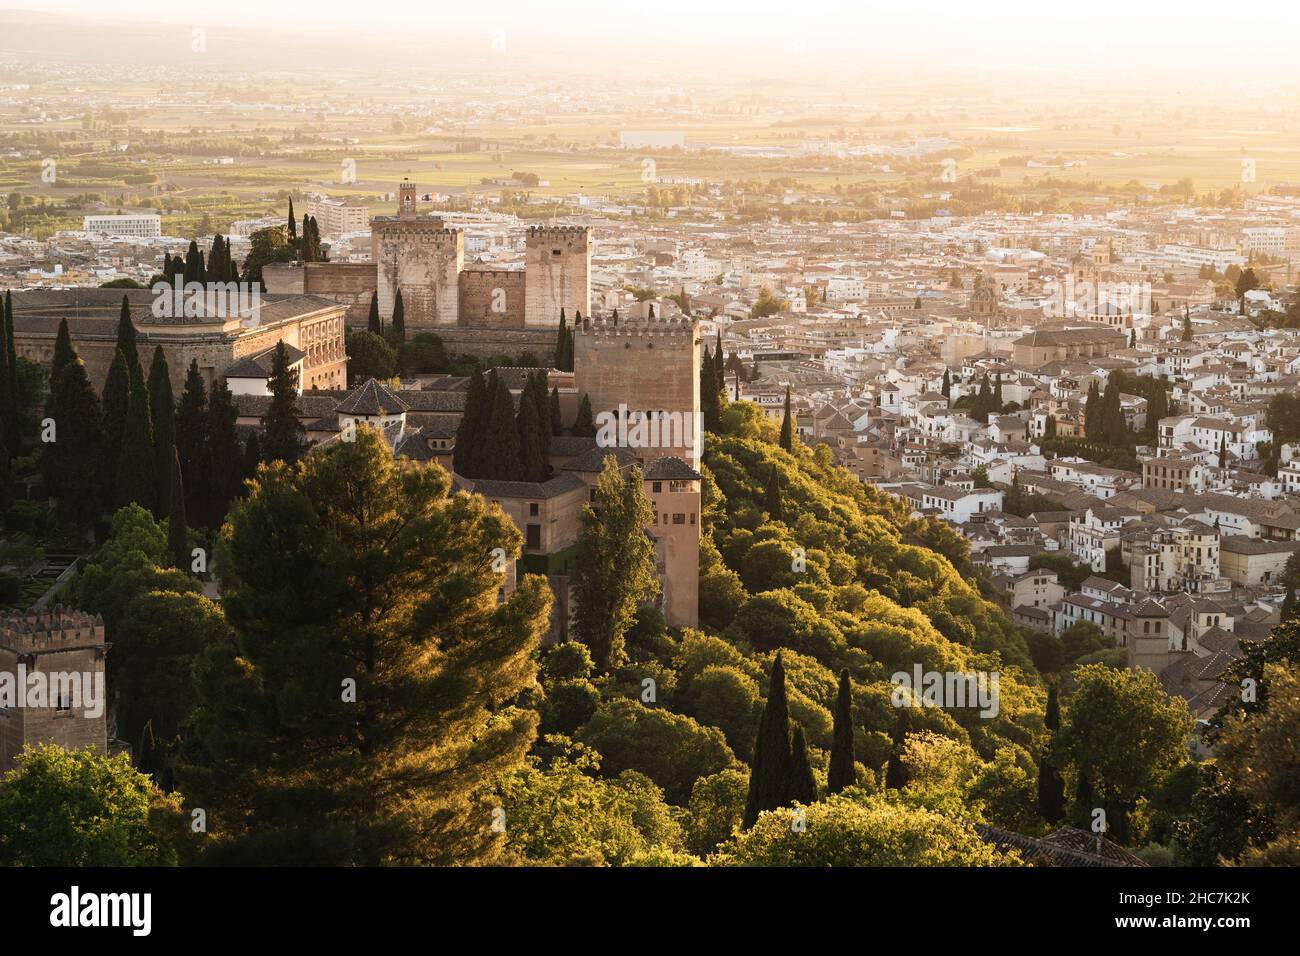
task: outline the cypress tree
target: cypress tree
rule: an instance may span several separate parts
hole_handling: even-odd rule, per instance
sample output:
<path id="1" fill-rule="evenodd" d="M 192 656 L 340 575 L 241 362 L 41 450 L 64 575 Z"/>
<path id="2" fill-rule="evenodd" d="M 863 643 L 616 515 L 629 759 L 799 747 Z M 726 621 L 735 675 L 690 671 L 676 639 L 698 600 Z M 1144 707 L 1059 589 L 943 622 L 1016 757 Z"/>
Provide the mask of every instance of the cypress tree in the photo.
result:
<path id="1" fill-rule="evenodd" d="M 272 362 L 272 371 L 267 385 L 271 393 L 271 402 L 263 419 L 262 454 L 267 462 L 281 460 L 292 466 L 300 459 L 305 449 L 305 431 L 298 417 L 297 398 L 297 372 L 291 367 L 285 343 L 281 340 L 277 343 Z"/>
<path id="2" fill-rule="evenodd" d="M 309 262 L 315 261 L 311 244 L 310 226 L 308 216 L 304 213 L 301 223 L 298 248 L 300 261 Z"/>
<path id="3" fill-rule="evenodd" d="M 1295 588 L 1294 584 L 1288 584 L 1286 594 L 1280 609 L 1280 623 L 1283 624 L 1293 619 L 1296 615 L 1296 601 Z"/>
<path id="4" fill-rule="evenodd" d="M 549 477 L 550 471 L 549 459 L 551 453 L 552 437 L 551 410 L 548 387 L 548 375 L 546 369 L 539 369 L 529 377 L 535 377 L 532 396 L 537 412 L 538 426 L 537 431 L 539 444 L 542 452 L 544 468 L 543 474 Z"/>
<path id="5" fill-rule="evenodd" d="M 482 373 L 475 372 L 470 376 L 462 418 L 458 426 L 453 456 L 453 471 L 464 477 L 480 477 L 481 450 L 489 414 L 488 399 Z"/>
<path id="6" fill-rule="evenodd" d="M 720 408 L 726 405 L 725 358 L 721 340 L 720 329 L 717 334 L 716 345 L 713 358 L 715 387 Z"/>
<path id="7" fill-rule="evenodd" d="M 199 496 L 201 510 L 197 516 L 199 522 L 205 527 L 218 528 L 224 520 L 231 501 L 241 493 L 244 479 L 250 475 L 247 469 L 234 467 L 236 462 L 242 462 L 243 447 L 238 438 L 236 423 L 239 414 L 230 391 L 222 379 L 217 379 L 212 388 L 206 417 Z"/>
<path id="8" fill-rule="evenodd" d="M 553 387 L 550 392 L 548 406 L 548 415 L 552 436 L 558 436 L 563 434 L 563 425 L 561 407 L 557 387 Z"/>
<path id="9" fill-rule="evenodd" d="M 224 268 L 225 262 L 222 247 L 223 241 L 220 234 L 215 234 L 207 258 L 207 277 L 210 282 L 224 282 Z"/>
<path id="10" fill-rule="evenodd" d="M 1084 420 L 1085 428 L 1085 436 L 1089 439 L 1094 441 L 1098 440 L 1101 426 L 1101 415 L 1100 398 L 1097 383 L 1095 379 L 1090 382 L 1089 390 L 1085 404 Z"/>
<path id="11" fill-rule="evenodd" d="M 885 779 L 885 788 L 897 790 L 904 788 L 908 781 L 908 772 L 903 760 L 903 754 L 910 725 L 910 717 L 909 710 L 905 707 L 899 709 L 899 718 L 895 726 L 892 740 L 892 744 L 887 763 Z"/>
<path id="12" fill-rule="evenodd" d="M 751 829 L 761 812 L 778 808 L 787 804 L 792 762 L 788 705 L 786 696 L 784 667 L 780 650 L 778 651 L 772 669 L 767 700 L 761 716 L 752 758 L 746 809 L 742 823 L 742 829 Z"/>
<path id="13" fill-rule="evenodd" d="M 368 331 L 376 335 L 383 336 L 382 322 L 380 316 L 377 291 L 372 294 L 369 312 L 368 321 Z"/>
<path id="14" fill-rule="evenodd" d="M 846 668 L 841 670 L 836 704 L 833 717 L 833 736 L 827 782 L 827 794 L 837 793 L 854 784 L 856 780 L 850 673 Z"/>
<path id="15" fill-rule="evenodd" d="M 784 402 L 783 418 L 780 433 L 779 446 L 786 451 L 793 451 L 795 427 L 795 417 L 792 410 L 790 386 L 787 386 Z"/>
<path id="16" fill-rule="evenodd" d="M 554 354 L 554 367 L 558 370 L 566 370 L 566 364 L 568 340 L 568 332 L 564 308 L 561 309 Z"/>
<path id="17" fill-rule="evenodd" d="M 128 297 L 124 292 L 122 300 L 118 325 L 116 346 L 123 353 L 128 373 L 132 372 L 140 363 L 137 347 L 136 332 L 131 318 L 129 301 Z"/>
<path id="18" fill-rule="evenodd" d="M 195 516 L 199 514 L 200 475 L 206 438 L 207 404 L 206 390 L 196 360 L 192 360 L 187 373 L 181 397 L 178 403 L 175 415 L 174 443 L 182 474 L 182 486 L 185 490 L 187 515 Z"/>
<path id="19" fill-rule="evenodd" d="M 596 433 L 592 408 L 588 396 L 584 393 L 580 401 L 571 433 L 575 436 L 584 437 L 594 437 Z"/>
<path id="20" fill-rule="evenodd" d="M 951 397 L 951 379 L 950 372 L 946 367 L 945 369 L 941 389 L 941 393 L 945 398 L 950 399 Z"/>
<path id="21" fill-rule="evenodd" d="M 721 409 L 717 387 L 715 367 L 709 347 L 705 345 L 700 370 L 699 388 L 700 392 L 701 410 L 703 414 L 704 426 L 707 431 L 718 431 Z"/>
<path id="22" fill-rule="evenodd" d="M 1086 770 L 1081 768 L 1076 783 L 1073 817 L 1078 826 L 1085 829 L 1090 828 L 1092 821 L 1092 813 L 1095 808 L 1095 794 Z"/>
<path id="23" fill-rule="evenodd" d="M 117 474 L 117 465 L 123 443 L 124 431 L 130 403 L 131 376 L 125 355 L 119 347 L 116 351 L 105 382 L 103 393 L 104 466 L 101 476 L 104 486 L 104 502 L 110 504 L 116 499 L 113 490 Z"/>
<path id="24" fill-rule="evenodd" d="M 205 283 L 207 279 L 205 262 L 203 253 L 199 248 L 196 241 L 192 240 L 185 258 L 184 273 L 184 282 L 188 284 L 189 282 Z"/>
<path id="25" fill-rule="evenodd" d="M 291 245 L 295 244 L 297 240 L 297 230 L 292 197 L 290 196 L 287 219 L 287 224 L 288 240 Z"/>
<path id="26" fill-rule="evenodd" d="M 156 346 L 152 359 L 149 375 L 148 388 L 158 484 L 155 514 L 160 520 L 171 514 L 171 492 L 173 487 L 171 461 L 177 457 L 175 407 L 168 366 L 161 346 Z"/>
<path id="27" fill-rule="evenodd" d="M 0 401 L 0 408 L 3 412 L 3 419 L 0 423 L 0 433 L 7 448 L 14 456 L 20 452 L 22 435 L 18 391 L 18 370 L 15 341 L 12 299 L 11 291 L 6 290 L 0 324 L 3 329 L 3 340 L 0 344 L 4 352 L 4 377 L 0 384 L 3 389 L 3 397 Z"/>
<path id="28" fill-rule="evenodd" d="M 984 373 L 976 400 L 972 408 L 971 417 L 981 422 L 987 422 L 989 412 L 993 398 L 987 373 Z"/>
<path id="29" fill-rule="evenodd" d="M 65 367 L 58 380 L 55 404 L 60 410 L 57 426 L 57 440 L 49 446 L 47 453 L 51 460 L 51 489 L 58 499 L 58 511 L 62 519 L 78 527 L 90 525 L 99 518 L 103 500 L 102 495 L 105 443 L 101 405 L 90 383 L 84 363 L 76 357 Z"/>
<path id="30" fill-rule="evenodd" d="M 190 565 L 190 556 L 188 544 L 188 533 L 184 497 L 184 492 L 179 461 L 173 448 L 169 486 L 168 549 L 175 567 L 188 573 Z"/>
<path id="31" fill-rule="evenodd" d="M 527 394 L 521 399 L 516 420 L 520 464 L 523 481 L 540 482 L 545 480 L 546 461 L 541 449 L 539 439 L 541 425 L 538 418 L 535 404 Z"/>
<path id="32" fill-rule="evenodd" d="M 396 348 L 405 342 L 404 304 L 400 287 L 396 294 L 391 322 L 391 344 Z"/>
<path id="33" fill-rule="evenodd" d="M 481 476 L 488 479 L 517 481 L 523 479 L 523 468 L 520 458 L 519 440 L 515 418 L 514 403 L 507 386 L 494 367 L 489 375 L 487 388 L 490 404 L 482 449 Z"/>
<path id="34" fill-rule="evenodd" d="M 9 429 L 11 397 L 11 368 L 8 351 L 9 325 L 5 301 L 0 298 L 0 443 L 5 443 Z"/>
<path id="35" fill-rule="evenodd" d="M 990 410 L 1000 413 L 1004 405 L 1003 398 L 1001 376 L 1000 372 L 995 375 L 995 383 L 993 395 L 993 404 Z"/>
<path id="36" fill-rule="evenodd" d="M 1060 719 L 1059 703 L 1057 687 L 1054 682 L 1049 688 L 1045 717 L 1045 726 L 1048 731 L 1048 738 L 1040 760 L 1037 787 L 1037 805 L 1040 816 L 1050 825 L 1055 825 L 1065 817 L 1065 784 L 1056 768 L 1052 754 Z"/>
<path id="37" fill-rule="evenodd" d="M 765 490 L 764 509 L 772 521 L 783 521 L 783 508 L 779 477 L 775 463 L 771 468 Z"/>
<path id="38" fill-rule="evenodd" d="M 115 479 L 114 510 L 134 502 L 151 511 L 156 511 L 157 485 L 157 464 L 150 418 L 150 400 L 148 388 L 140 373 L 132 376 L 127 417 L 125 421 Z"/>
<path id="39" fill-rule="evenodd" d="M 791 744 L 790 779 L 787 790 L 787 802 L 794 802 L 805 805 L 811 804 L 817 800 L 817 791 L 815 779 L 809 760 L 804 732 L 801 725 L 796 722 L 793 729 Z"/>
<path id="40" fill-rule="evenodd" d="M 78 358 L 72 346 L 66 318 L 60 320 L 56 337 L 49 378 L 51 392 L 53 396 L 59 374 L 70 364 Z"/>
<path id="41" fill-rule="evenodd" d="M 137 749 L 136 762 L 139 771 L 153 777 L 156 784 L 163 789 L 163 779 L 169 776 L 166 749 L 158 745 L 153 731 L 152 720 L 148 720 L 143 727 Z"/>

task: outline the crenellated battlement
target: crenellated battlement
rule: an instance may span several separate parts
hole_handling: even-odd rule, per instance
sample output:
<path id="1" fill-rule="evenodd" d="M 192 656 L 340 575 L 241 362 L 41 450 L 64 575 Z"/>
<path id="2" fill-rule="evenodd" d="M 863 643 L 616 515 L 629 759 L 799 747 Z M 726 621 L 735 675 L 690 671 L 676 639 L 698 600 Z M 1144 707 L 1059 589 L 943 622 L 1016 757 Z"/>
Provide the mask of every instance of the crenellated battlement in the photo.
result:
<path id="1" fill-rule="evenodd" d="M 384 240 L 395 240 L 441 243 L 454 242 L 462 233 L 462 229 L 446 226 L 441 219 L 415 220 L 405 220 L 393 217 L 377 217 L 372 220 L 372 231 Z M 373 228 L 377 223 L 379 228 Z"/>
<path id="2" fill-rule="evenodd" d="M 527 239 L 567 239 L 578 238 L 589 240 L 591 233 L 590 227 L 584 226 L 529 226 L 527 230 Z"/>
<path id="3" fill-rule="evenodd" d="M 17 653 L 34 653 L 105 643 L 105 631 L 103 617 L 60 605 L 36 611 L 0 613 L 0 645 Z"/>
<path id="4" fill-rule="evenodd" d="M 645 319 L 609 316 L 585 318 L 575 328 L 575 335 L 594 339 L 649 338 L 681 339 L 684 343 L 693 344 L 698 342 L 698 326 L 689 317 L 649 318 Z"/>

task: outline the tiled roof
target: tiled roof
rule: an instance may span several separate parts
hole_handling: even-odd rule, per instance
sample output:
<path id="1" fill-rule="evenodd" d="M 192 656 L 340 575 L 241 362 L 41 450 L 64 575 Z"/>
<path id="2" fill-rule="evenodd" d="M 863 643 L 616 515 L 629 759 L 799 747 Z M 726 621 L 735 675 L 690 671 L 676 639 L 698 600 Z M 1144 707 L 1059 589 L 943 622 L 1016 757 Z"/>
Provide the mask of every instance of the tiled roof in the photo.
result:
<path id="1" fill-rule="evenodd" d="M 408 411 L 410 406 L 386 387 L 380 384 L 372 376 L 338 405 L 337 412 L 344 415 L 375 416 L 400 414 Z"/>

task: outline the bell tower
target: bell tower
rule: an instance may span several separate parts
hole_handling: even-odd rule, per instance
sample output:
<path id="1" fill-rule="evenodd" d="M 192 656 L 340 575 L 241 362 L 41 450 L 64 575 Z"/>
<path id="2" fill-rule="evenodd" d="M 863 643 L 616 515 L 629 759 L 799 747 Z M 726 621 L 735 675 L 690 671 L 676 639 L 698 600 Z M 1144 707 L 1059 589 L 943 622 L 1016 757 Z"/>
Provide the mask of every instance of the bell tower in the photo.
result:
<path id="1" fill-rule="evenodd" d="M 399 220 L 412 220 L 416 218 L 416 185 L 404 178 L 399 187 Z"/>

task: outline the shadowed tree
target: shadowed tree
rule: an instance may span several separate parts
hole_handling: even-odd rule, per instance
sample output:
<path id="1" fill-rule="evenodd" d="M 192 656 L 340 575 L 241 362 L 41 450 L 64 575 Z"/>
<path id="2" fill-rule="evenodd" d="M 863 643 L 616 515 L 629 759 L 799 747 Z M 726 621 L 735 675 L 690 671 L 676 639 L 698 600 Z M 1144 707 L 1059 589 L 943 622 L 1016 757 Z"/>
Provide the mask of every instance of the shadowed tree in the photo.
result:
<path id="1" fill-rule="evenodd" d="M 796 422 L 795 416 L 792 410 L 790 389 L 787 385 L 784 403 L 783 418 L 780 432 L 779 447 L 787 451 L 793 451 Z"/>
<path id="2" fill-rule="evenodd" d="M 261 447 L 264 460 L 268 462 L 280 460 L 292 465 L 298 461 L 306 448 L 305 431 L 298 417 L 298 372 L 291 367 L 285 342 L 279 341 L 273 354 L 271 374 L 268 381 L 271 401 L 263 421 Z"/>
<path id="3" fill-rule="evenodd" d="M 168 366 L 161 346 L 156 346 L 151 363 L 148 389 L 156 462 L 156 472 L 158 483 L 155 514 L 160 519 L 171 515 L 172 463 L 176 458 L 176 432 L 175 407 Z"/>
<path id="4" fill-rule="evenodd" d="M 151 511 L 156 511 L 157 487 L 157 464 L 150 413 L 149 392 L 141 374 L 133 374 L 128 411 L 124 427 L 114 486 L 114 507 L 119 508 L 134 502 Z"/>
<path id="5" fill-rule="evenodd" d="M 575 630 L 577 638 L 588 646 L 601 673 L 607 671 L 622 661 L 624 637 L 633 622 L 638 605 L 660 591 L 655 566 L 655 545 L 645 531 L 655 512 L 644 492 L 642 471 L 634 465 L 624 477 L 614 455 L 606 455 L 591 503 L 584 505 L 581 530 L 577 544 L 578 555 L 572 580 L 575 605 Z"/>
<path id="6" fill-rule="evenodd" d="M 402 467 L 375 429 L 362 425 L 353 441 L 331 443 L 293 469 L 277 463 L 263 467 L 251 495 L 232 509 L 217 548 L 225 611 L 236 638 L 209 649 L 196 667 L 198 706 L 193 725 L 207 762 L 177 766 L 179 787 L 208 810 L 213 862 L 288 862 L 340 865 L 487 863 L 502 846 L 485 786 L 497 776 L 520 766 L 535 736 L 537 714 L 511 703 L 536 685 L 536 651 L 549 617 L 552 597 L 544 578 L 528 575 L 502 604 L 492 554 L 498 547 L 518 556 L 520 535 L 508 516 L 476 495 L 450 495 L 450 478 L 443 469 Z"/>
<path id="7" fill-rule="evenodd" d="M 778 651 L 772 667 L 767 698 L 755 740 L 746 808 L 741 829 L 750 829 L 763 811 L 776 809 L 788 804 L 792 762 L 789 713 L 785 685 L 785 673 L 781 652 Z"/>
<path id="8" fill-rule="evenodd" d="M 832 795 L 854 784 L 856 779 L 852 711 L 852 694 L 848 668 L 841 670 L 836 703 L 833 718 L 832 746 L 827 781 L 827 792 Z"/>

